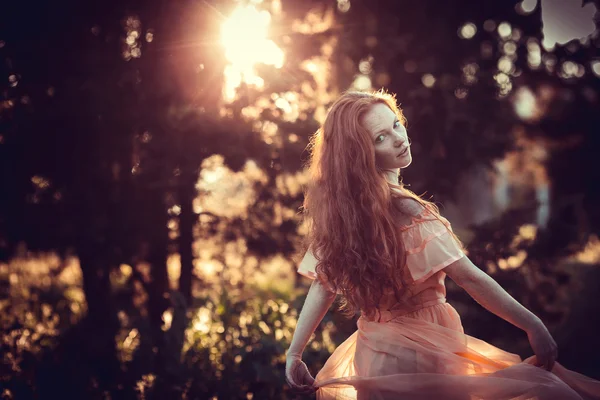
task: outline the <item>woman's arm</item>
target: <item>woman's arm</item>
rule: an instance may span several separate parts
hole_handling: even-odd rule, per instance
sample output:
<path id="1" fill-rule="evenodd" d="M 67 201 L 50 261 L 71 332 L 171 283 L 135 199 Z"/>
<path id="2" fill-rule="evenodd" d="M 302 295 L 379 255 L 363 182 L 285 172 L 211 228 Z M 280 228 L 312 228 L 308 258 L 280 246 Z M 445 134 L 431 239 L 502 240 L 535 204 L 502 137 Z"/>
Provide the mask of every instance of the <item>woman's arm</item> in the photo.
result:
<path id="1" fill-rule="evenodd" d="M 315 278 L 312 283 L 298 319 L 297 323 L 290 346 L 287 352 L 287 358 L 295 357 L 301 359 L 302 354 L 311 336 L 327 312 L 337 295 L 329 291 Z"/>
<path id="2" fill-rule="evenodd" d="M 511 296 L 492 278 L 478 268 L 465 256 L 448 266 L 444 271 L 476 301 L 486 309 L 526 332 L 531 346 L 535 354 L 534 365 L 542 366 L 549 371 L 551 371 L 558 356 L 557 344 L 541 320 L 519 303 Z"/>
<path id="3" fill-rule="evenodd" d="M 335 299 L 335 293 L 329 292 L 319 281 L 315 279 L 311 286 L 298 319 L 295 331 L 289 348 L 286 355 L 286 379 L 289 385 L 301 393 L 309 394 L 315 392 L 314 379 L 310 374 L 306 365 L 302 360 L 302 354 L 311 336 Z"/>
<path id="4" fill-rule="evenodd" d="M 444 269 L 444 271 L 455 283 L 461 287 L 478 303 L 491 312 L 510 323 L 526 332 L 530 332 L 543 326 L 543 322 L 534 314 L 518 302 L 509 294 L 491 277 L 474 265 L 469 258 L 465 256 L 455 262 Z"/>

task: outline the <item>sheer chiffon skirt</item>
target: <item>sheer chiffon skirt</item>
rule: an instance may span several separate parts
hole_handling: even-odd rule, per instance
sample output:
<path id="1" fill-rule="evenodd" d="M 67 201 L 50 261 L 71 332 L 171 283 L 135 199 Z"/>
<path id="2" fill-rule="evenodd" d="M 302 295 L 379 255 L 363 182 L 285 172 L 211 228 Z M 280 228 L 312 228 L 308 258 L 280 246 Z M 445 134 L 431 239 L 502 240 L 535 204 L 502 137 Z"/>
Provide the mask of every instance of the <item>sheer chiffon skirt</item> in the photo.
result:
<path id="1" fill-rule="evenodd" d="M 316 377 L 317 399 L 487 399 L 497 400 L 504 399 L 600 399 L 600 382 L 565 368 L 557 362 L 551 372 L 534 365 L 535 355 L 523 361 L 518 355 L 509 353 L 478 339 L 465 334 L 458 313 L 450 304 L 444 302 L 407 314 L 392 317 L 386 323 L 369 321 L 362 317 L 357 321 L 358 330 L 336 349 Z"/>

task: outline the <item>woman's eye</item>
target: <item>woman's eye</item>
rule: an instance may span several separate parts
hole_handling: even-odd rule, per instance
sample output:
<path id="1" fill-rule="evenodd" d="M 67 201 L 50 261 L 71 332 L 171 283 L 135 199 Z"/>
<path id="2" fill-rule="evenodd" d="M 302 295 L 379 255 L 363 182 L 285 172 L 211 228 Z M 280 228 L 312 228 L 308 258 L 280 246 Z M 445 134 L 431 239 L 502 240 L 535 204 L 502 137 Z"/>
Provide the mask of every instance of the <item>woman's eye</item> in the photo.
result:
<path id="1" fill-rule="evenodd" d="M 400 123 L 397 119 L 394 124 L 394 128 L 398 128 L 400 125 Z"/>
<path id="2" fill-rule="evenodd" d="M 378 143 L 382 141 L 383 140 L 377 140 L 385 135 L 382 135 L 384 134 L 380 135 L 376 138 L 376 142 Z"/>

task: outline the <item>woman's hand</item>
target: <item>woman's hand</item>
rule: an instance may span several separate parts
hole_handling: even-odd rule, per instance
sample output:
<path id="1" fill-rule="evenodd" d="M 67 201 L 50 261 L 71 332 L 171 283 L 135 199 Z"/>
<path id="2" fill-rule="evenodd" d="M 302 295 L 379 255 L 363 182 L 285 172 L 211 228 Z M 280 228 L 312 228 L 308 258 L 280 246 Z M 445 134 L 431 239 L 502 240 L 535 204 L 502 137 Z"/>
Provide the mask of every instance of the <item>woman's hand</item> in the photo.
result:
<path id="1" fill-rule="evenodd" d="M 313 393 L 318 389 L 313 386 L 315 380 L 311 375 L 305 363 L 299 357 L 288 357 L 286 360 L 286 369 L 285 373 L 287 382 L 291 388 L 300 393 L 305 394 L 309 394 Z"/>
<path id="2" fill-rule="evenodd" d="M 551 371 L 557 358 L 558 352 L 557 345 L 546 327 L 543 323 L 539 323 L 533 328 L 527 331 L 528 338 L 531 346 L 536 356 L 537 362 L 533 365 L 544 367 L 546 370 Z"/>

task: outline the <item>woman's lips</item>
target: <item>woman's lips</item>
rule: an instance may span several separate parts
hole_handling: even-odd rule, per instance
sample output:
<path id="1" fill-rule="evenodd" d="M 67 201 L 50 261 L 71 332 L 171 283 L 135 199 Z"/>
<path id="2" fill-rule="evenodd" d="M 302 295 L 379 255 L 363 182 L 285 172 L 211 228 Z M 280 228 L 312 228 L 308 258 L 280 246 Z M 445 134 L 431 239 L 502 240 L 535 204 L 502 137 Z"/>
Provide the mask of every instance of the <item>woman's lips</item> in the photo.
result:
<path id="1" fill-rule="evenodd" d="M 405 155 L 408 154 L 409 148 L 408 146 L 404 151 L 400 153 L 397 157 L 400 157 Z"/>

